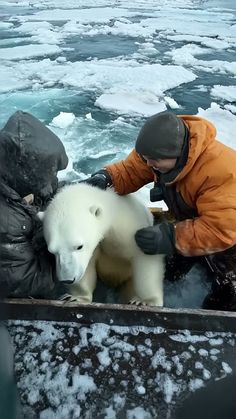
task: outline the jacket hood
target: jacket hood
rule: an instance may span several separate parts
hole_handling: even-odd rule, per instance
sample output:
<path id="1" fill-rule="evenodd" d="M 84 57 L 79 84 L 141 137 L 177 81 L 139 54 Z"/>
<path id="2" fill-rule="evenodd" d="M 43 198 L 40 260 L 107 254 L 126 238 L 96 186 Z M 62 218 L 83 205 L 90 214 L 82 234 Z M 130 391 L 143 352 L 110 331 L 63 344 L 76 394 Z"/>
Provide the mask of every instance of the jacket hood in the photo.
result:
<path id="1" fill-rule="evenodd" d="M 67 167 L 68 159 L 63 145 L 59 138 L 34 116 L 26 112 L 18 111 L 9 118 L 6 124 L 0 132 L 0 175 L 1 181 L 18 193 L 22 197 L 31 193 L 44 197 L 51 194 L 57 187 L 57 172 Z"/>
<path id="2" fill-rule="evenodd" d="M 174 180 L 174 182 L 178 180 L 178 181 L 185 177 L 191 170 L 199 157 L 204 151 L 216 138 L 216 129 L 212 123 L 205 119 L 197 116 L 181 115 L 182 120 L 184 121 L 188 129 L 189 133 L 189 144 L 188 157 L 185 165 L 181 171 L 178 175 Z"/>

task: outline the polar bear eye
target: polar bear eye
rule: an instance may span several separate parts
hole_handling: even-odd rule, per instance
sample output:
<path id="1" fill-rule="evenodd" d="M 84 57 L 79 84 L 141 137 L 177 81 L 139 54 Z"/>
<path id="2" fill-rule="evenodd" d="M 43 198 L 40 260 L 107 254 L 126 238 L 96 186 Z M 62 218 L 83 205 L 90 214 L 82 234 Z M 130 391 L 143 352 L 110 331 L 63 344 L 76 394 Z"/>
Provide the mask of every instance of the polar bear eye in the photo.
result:
<path id="1" fill-rule="evenodd" d="M 81 250 L 83 247 L 83 245 L 80 245 L 76 247 L 76 250 Z"/>

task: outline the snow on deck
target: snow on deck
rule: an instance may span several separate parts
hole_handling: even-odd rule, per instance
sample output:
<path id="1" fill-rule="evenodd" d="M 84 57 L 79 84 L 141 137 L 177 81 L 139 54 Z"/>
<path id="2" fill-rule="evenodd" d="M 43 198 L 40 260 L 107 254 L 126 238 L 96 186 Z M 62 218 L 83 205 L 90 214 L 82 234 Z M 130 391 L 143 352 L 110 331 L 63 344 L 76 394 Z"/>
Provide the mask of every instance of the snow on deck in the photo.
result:
<path id="1" fill-rule="evenodd" d="M 187 330 L 169 331 L 161 327 L 131 326 L 115 326 L 98 323 L 88 326 L 75 323 L 69 323 L 41 321 L 9 321 L 9 330 L 15 345 L 15 368 L 20 396 L 25 416 L 32 418 L 49 419 L 80 418 L 119 418 L 146 419 L 164 417 L 173 410 L 176 403 L 184 399 L 190 392 L 195 391 L 214 379 L 222 379 L 232 372 L 230 356 L 235 345 L 235 334 L 214 332 L 197 333 Z"/>

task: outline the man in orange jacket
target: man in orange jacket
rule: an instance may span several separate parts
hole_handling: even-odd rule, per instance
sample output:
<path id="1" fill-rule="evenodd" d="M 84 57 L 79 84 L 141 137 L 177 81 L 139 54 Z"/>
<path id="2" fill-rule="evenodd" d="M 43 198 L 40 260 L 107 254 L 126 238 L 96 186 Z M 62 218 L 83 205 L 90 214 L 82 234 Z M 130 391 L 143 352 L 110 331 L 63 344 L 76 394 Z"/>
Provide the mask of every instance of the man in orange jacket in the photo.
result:
<path id="1" fill-rule="evenodd" d="M 151 201 L 164 200 L 176 220 L 175 224 L 165 222 L 137 231 L 135 237 L 137 244 L 144 253 L 151 254 L 163 253 L 170 255 L 177 253 L 185 257 L 204 257 L 214 274 L 212 293 L 205 299 L 204 308 L 236 310 L 236 151 L 228 147 L 216 139 L 216 129 L 208 120 L 195 116 L 177 116 L 170 112 L 162 112 L 148 118 L 138 135 L 134 149 L 127 158 L 117 163 L 111 164 L 91 176 L 86 182 L 104 189 L 112 185 L 118 194 L 127 194 L 135 191 L 154 180 L 154 187 L 151 191 L 150 196 Z"/>

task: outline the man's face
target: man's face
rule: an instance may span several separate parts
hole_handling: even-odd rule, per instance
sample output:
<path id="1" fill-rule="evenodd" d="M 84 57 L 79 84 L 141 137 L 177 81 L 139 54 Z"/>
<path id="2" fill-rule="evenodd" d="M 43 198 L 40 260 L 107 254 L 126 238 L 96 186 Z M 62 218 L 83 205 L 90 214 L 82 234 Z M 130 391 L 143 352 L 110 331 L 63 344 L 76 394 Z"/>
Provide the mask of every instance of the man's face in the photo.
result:
<path id="1" fill-rule="evenodd" d="M 162 173 L 166 173 L 168 172 L 174 168 L 177 160 L 177 158 L 165 159 L 153 159 L 150 157 L 143 155 L 143 157 L 146 161 L 147 165 L 158 171 Z"/>

